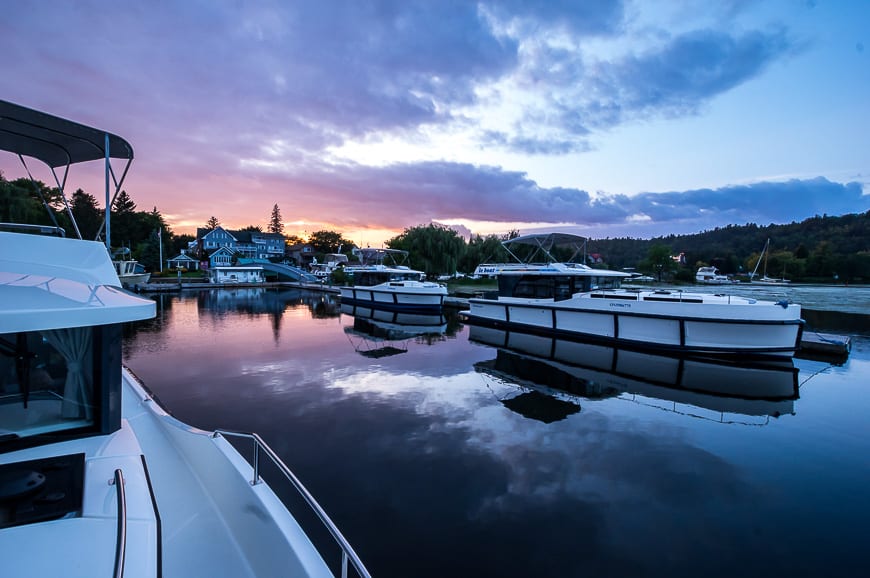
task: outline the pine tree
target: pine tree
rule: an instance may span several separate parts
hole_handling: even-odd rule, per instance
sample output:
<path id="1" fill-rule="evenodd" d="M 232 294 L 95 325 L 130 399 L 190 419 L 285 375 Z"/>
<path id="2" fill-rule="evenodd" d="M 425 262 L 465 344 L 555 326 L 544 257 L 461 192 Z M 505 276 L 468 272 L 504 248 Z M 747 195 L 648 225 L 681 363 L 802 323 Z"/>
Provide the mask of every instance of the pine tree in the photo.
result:
<path id="1" fill-rule="evenodd" d="M 126 191 L 122 190 L 115 199 L 112 207 L 114 212 L 118 214 L 129 214 L 134 213 L 136 209 L 136 205 Z"/>
<path id="2" fill-rule="evenodd" d="M 280 210 L 277 203 L 273 206 L 270 222 L 268 227 L 268 231 L 272 233 L 283 233 L 284 227 L 281 216 Z"/>
<path id="3" fill-rule="evenodd" d="M 209 230 L 213 230 L 217 228 L 220 224 L 219 220 L 215 216 L 211 216 L 208 220 L 205 226 L 205 228 Z"/>

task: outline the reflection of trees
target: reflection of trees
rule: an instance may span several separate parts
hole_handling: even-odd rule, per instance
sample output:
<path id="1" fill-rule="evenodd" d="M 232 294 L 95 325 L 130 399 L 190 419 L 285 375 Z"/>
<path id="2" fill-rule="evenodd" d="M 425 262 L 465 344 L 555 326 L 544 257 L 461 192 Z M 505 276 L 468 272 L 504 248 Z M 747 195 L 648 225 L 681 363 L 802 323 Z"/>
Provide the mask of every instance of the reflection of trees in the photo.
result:
<path id="1" fill-rule="evenodd" d="M 141 333 L 159 334 L 163 329 L 166 318 L 172 314 L 173 306 L 185 300 L 194 299 L 200 320 L 210 320 L 214 323 L 218 323 L 229 314 L 242 315 L 252 318 L 268 315 L 276 344 L 279 340 L 285 311 L 298 306 L 306 305 L 314 318 L 338 317 L 340 313 L 335 295 L 292 288 L 238 287 L 200 290 L 193 294 L 189 292 L 148 294 L 143 296 L 153 299 L 157 305 L 157 315 L 152 319 L 123 324 L 123 337 L 125 345 L 129 344 Z"/>
<path id="2" fill-rule="evenodd" d="M 318 294 L 309 299 L 306 299 L 308 307 L 313 318 L 318 319 L 335 318 L 340 316 L 340 304 L 338 299 L 332 294 Z"/>

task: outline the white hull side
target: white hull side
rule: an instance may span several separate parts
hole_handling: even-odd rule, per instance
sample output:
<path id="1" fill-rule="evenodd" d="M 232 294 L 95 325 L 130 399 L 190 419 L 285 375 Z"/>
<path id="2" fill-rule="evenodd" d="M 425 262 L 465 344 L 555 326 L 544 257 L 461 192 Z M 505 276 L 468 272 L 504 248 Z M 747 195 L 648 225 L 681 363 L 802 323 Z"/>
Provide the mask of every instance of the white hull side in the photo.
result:
<path id="1" fill-rule="evenodd" d="M 567 335 L 574 335 L 649 347 L 712 353 L 751 353 L 781 355 L 792 355 L 798 346 L 802 327 L 799 306 L 782 307 L 773 303 L 740 302 L 719 304 L 683 302 L 670 303 L 582 298 L 576 297 L 567 301 L 510 299 L 488 300 L 470 300 L 470 320 L 521 327 Z"/>
<path id="2" fill-rule="evenodd" d="M 441 309 L 447 289 L 439 285 L 418 283 L 404 285 L 386 283 L 370 287 L 355 286 L 351 287 L 341 287 L 340 292 L 342 301 L 346 303 L 353 303 L 375 307 L 402 309 Z"/>

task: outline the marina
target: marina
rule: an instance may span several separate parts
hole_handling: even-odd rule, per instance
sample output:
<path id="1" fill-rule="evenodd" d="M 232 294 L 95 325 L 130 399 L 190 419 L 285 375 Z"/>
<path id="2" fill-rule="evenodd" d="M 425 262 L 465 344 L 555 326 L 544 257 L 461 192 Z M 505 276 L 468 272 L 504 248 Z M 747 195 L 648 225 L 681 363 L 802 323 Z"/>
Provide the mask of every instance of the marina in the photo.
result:
<path id="1" fill-rule="evenodd" d="M 383 326 L 367 337 L 352 331 L 359 319 L 332 294 L 287 287 L 214 289 L 154 295 L 158 311 L 156 318 L 126 327 L 124 341 L 125 363 L 146 382 L 160 384 L 154 392 L 176 417 L 206 429 L 218 426 L 259 431 L 325 507 L 375 576 L 413 576 L 558 576 L 587 574 L 652 576 L 709 574 L 715 576 L 788 574 L 841 575 L 862 562 L 864 522 L 870 513 L 867 413 L 870 409 L 870 331 L 854 332 L 851 356 L 838 362 L 795 357 L 779 367 L 718 365 L 680 366 L 679 359 L 657 356 L 630 364 L 637 357 L 614 350 L 590 357 L 597 367 L 552 358 L 535 335 L 530 345 L 482 343 L 451 309 L 416 336 Z M 870 287 L 813 289 L 815 307 L 833 309 L 844 302 L 870 303 Z M 778 388 L 747 396 L 745 390 L 720 391 L 729 382 L 733 388 L 758 383 Z M 366 310 L 361 320 L 400 321 L 389 313 Z M 388 347 L 402 353 L 365 355 L 361 352 Z M 701 391 L 700 383 L 719 383 L 719 392 Z"/>

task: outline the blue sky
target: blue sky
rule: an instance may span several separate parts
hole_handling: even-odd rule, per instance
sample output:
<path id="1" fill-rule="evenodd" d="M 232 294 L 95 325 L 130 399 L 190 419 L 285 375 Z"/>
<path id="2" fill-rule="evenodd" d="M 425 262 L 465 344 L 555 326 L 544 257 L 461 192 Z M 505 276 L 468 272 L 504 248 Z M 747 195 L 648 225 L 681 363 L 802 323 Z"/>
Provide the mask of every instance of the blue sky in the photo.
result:
<path id="1" fill-rule="evenodd" d="M 131 141 L 137 156 L 125 187 L 142 210 L 157 206 L 177 232 L 190 232 L 213 215 L 230 228 L 266 223 L 276 202 L 290 234 L 336 229 L 358 242 L 375 245 L 406 227 L 437 221 L 478 233 L 548 229 L 599 237 L 643 237 L 700 231 L 730 224 L 792 222 L 818 214 L 836 215 L 870 210 L 870 2 L 840 0 L 625 1 L 512 0 L 473 2 L 453 0 L 223 2 L 212 0 L 178 2 L 4 1 L 0 28 L 3 99 L 113 131 Z M 98 174 L 73 170 L 71 182 L 99 194 Z M 24 175 L 20 164 L 4 156 L 0 165 L 7 179 Z"/>

